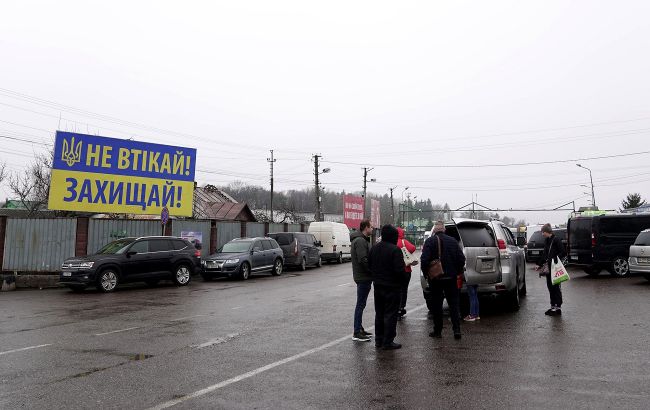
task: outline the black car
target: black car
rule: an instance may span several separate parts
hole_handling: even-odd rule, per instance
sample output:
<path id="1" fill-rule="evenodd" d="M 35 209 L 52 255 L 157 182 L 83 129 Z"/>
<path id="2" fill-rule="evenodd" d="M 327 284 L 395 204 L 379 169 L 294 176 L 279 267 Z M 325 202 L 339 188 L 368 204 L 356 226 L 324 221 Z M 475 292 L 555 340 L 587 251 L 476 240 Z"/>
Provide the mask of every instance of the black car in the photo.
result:
<path id="1" fill-rule="evenodd" d="M 202 276 L 205 280 L 209 280 L 219 277 L 236 277 L 242 280 L 248 279 L 251 274 L 269 272 L 276 276 L 280 275 L 283 271 L 284 259 L 282 250 L 278 244 L 274 239 L 266 237 L 260 237 L 256 238 L 244 238 L 234 239 L 226 244 L 214 254 L 209 256 L 202 261 Z"/>
<path id="2" fill-rule="evenodd" d="M 189 283 L 192 275 L 200 266 L 200 252 L 187 240 L 174 237 L 141 237 L 139 238 L 124 238 L 109 243 L 93 255 L 65 259 L 61 267 L 60 284 L 66 286 L 75 291 L 80 291 L 91 285 L 95 285 L 100 291 L 107 292 L 113 291 L 119 283 L 134 282 L 144 282 L 152 286 L 165 279 L 170 279 L 178 285 L 183 286 Z"/>
<path id="3" fill-rule="evenodd" d="M 571 218 L 568 223 L 569 255 L 569 264 L 583 268 L 585 272 L 591 275 L 598 275 L 603 268 L 608 270 L 614 276 L 626 276 L 629 272 L 629 249 L 641 231 L 650 228 L 650 214 L 617 214 L 588 217 L 581 217 Z"/>
<path id="4" fill-rule="evenodd" d="M 280 233 L 271 233 L 267 235 L 276 240 L 283 252 L 284 256 L 284 262 L 285 266 L 299 267 L 303 272 L 309 266 L 314 266 L 318 267 L 322 266 L 321 251 L 320 249 L 321 245 L 316 239 L 313 234 L 298 232 L 284 232 Z"/>
<path id="5" fill-rule="evenodd" d="M 526 260 L 529 262 L 538 262 L 542 255 L 544 250 L 545 244 L 545 239 L 541 231 L 535 231 L 531 236 L 527 244 L 526 251 Z M 553 232 L 562 242 L 565 248 L 565 252 L 568 248 L 567 237 L 567 228 L 554 228 Z"/>

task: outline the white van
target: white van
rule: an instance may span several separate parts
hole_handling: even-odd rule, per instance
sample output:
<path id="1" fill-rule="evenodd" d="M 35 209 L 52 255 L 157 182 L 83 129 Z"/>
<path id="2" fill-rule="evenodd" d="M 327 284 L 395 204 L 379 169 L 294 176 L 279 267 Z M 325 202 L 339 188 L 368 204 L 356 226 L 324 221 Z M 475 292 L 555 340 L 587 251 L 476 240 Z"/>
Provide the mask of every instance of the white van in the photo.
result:
<path id="1" fill-rule="evenodd" d="M 351 251 L 350 232 L 348 228 L 345 224 L 333 222 L 312 222 L 309 226 L 308 233 L 313 234 L 322 245 L 321 252 L 321 259 L 324 261 L 336 261 L 341 264 L 344 260 L 351 260 Z"/>

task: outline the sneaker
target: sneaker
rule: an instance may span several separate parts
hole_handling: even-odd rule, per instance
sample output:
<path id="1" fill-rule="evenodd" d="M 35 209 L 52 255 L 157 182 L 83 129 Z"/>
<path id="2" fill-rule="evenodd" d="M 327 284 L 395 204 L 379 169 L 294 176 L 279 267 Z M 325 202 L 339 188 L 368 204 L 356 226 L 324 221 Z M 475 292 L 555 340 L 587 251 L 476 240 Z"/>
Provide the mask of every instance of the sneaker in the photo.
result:
<path id="1" fill-rule="evenodd" d="M 478 319 L 477 318 L 471 315 L 467 315 L 469 316 L 466 316 L 463 320 L 467 322 L 473 322 Z"/>
<path id="2" fill-rule="evenodd" d="M 402 346 L 401 344 L 392 342 L 391 343 L 383 345 L 383 350 L 396 350 L 401 348 Z"/>
<path id="3" fill-rule="evenodd" d="M 367 336 L 360 332 L 356 332 L 358 333 L 354 333 L 352 339 L 353 341 L 364 342 L 369 342 L 371 339 Z"/>
<path id="4" fill-rule="evenodd" d="M 372 336 L 373 334 L 369 332 L 368 332 L 363 328 L 361 328 L 361 332 L 359 332 L 366 336 Z"/>
<path id="5" fill-rule="evenodd" d="M 476 320 L 480 320 L 481 319 L 480 316 L 475 316 L 474 319 Z"/>
<path id="6" fill-rule="evenodd" d="M 552 308 L 550 309 L 548 309 L 545 313 L 545 315 L 549 316 L 553 316 L 554 314 L 554 309 Z"/>

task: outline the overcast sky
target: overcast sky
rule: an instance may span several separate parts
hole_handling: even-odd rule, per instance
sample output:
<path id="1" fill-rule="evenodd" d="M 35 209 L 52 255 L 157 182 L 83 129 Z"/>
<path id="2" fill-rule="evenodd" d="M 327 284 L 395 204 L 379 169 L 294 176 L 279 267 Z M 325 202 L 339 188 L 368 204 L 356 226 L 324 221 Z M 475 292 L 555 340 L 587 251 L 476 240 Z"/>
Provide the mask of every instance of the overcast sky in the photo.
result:
<path id="1" fill-rule="evenodd" d="M 0 134 L 43 143 L 0 139 L 0 157 L 14 173 L 23 169 L 35 152 L 45 151 L 57 129 L 198 148 L 197 182 L 223 185 L 236 179 L 261 185 L 268 184 L 268 149 L 276 150 L 276 190 L 313 186 L 312 153 L 320 153 L 331 172 L 321 177 L 325 190 L 361 190 L 363 163 L 373 167 L 369 190 L 382 195 L 392 186 L 398 199 L 407 185 L 411 195 L 459 208 L 478 194 L 478 202 L 492 208 L 525 208 L 556 207 L 573 200 L 581 207 L 590 202 L 588 172 L 571 162 L 548 165 L 460 168 L 408 168 L 414 165 L 475 165 L 521 163 L 617 155 L 650 150 L 650 23 L 650 1 L 518 1 L 326 2 L 288 1 L 131 2 L 5 1 L 0 17 Z M 581 161 L 593 171 L 597 205 L 602 209 L 617 209 L 628 191 L 650 196 L 650 154 Z M 568 212 L 510 214 L 533 222 L 564 222 Z M 1 197 L 10 197 L 6 184 L 0 188 Z M 90 112 L 82 115 L 72 108 Z"/>

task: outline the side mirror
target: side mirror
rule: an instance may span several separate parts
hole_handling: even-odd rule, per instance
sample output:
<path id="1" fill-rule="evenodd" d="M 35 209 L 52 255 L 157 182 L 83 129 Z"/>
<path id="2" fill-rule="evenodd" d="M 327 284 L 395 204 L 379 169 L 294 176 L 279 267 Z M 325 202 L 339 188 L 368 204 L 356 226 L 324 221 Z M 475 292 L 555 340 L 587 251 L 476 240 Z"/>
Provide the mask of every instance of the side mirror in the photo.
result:
<path id="1" fill-rule="evenodd" d="M 129 253 L 128 251 L 126 255 L 127 257 L 128 258 L 129 258 L 137 254 L 137 252 L 133 251 L 129 251 Z"/>
<path id="2" fill-rule="evenodd" d="M 526 242 L 525 238 L 521 237 L 517 237 L 517 246 L 522 247 L 526 244 Z"/>

